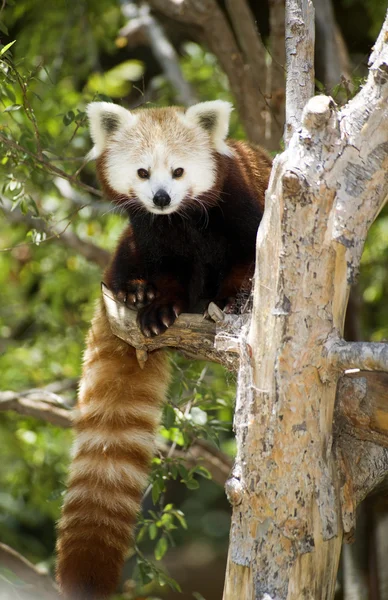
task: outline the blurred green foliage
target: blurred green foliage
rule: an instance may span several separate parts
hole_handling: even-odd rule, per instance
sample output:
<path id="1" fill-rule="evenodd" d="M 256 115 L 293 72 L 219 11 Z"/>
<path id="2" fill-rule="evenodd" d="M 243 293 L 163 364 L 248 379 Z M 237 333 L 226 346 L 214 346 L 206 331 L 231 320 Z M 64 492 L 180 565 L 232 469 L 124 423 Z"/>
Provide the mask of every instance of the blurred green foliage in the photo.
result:
<path id="1" fill-rule="evenodd" d="M 100 198 L 92 164 L 84 164 L 84 157 L 91 146 L 85 120 L 85 104 L 94 99 L 116 99 L 128 107 L 145 102 L 145 79 L 155 67 L 117 42 L 117 34 L 124 21 L 118 0 L 84 0 L 70 4 L 65 0 L 49 3 L 38 0 L 8 0 L 0 14 L 0 324 L 0 390 L 21 391 L 79 378 L 84 337 L 100 290 L 101 268 L 68 245 L 59 242 L 60 233 L 71 230 L 82 240 L 108 250 L 114 249 L 125 220 Z M 72 432 L 11 412 L 0 412 L 0 539 L 31 560 L 53 568 L 55 529 L 65 483 Z M 162 595 L 166 583 L 176 589 L 180 586 L 157 566 L 170 547 L 187 545 L 205 539 L 215 555 L 225 555 L 229 524 L 229 511 L 222 489 L 209 480 L 209 473 L 201 464 L 190 470 L 172 452 L 168 459 L 155 458 L 138 539 L 135 593 L 141 589 L 148 594 Z M 171 390 L 171 402 L 165 409 L 160 435 L 178 448 L 187 449 L 196 437 L 207 439 L 233 456 L 234 446 L 231 428 L 235 381 L 218 366 L 190 362 L 173 355 L 175 378 Z M 363 258 L 361 281 L 363 338 L 381 340 L 388 337 L 388 259 L 388 212 L 383 213 L 372 227 Z M 185 42 L 180 60 L 183 73 L 201 100 L 220 98 L 233 100 L 226 79 L 214 56 L 196 43 Z M 176 102 L 175 92 L 161 74 L 152 78 L 150 103 L 164 106 Z M 368 5 L 372 32 L 377 32 L 381 22 L 381 5 L 375 0 Z M 235 111 L 232 116 L 231 135 L 240 139 L 244 134 Z M 75 401 L 75 384 L 63 394 L 69 405 Z M 133 565 L 130 558 L 127 576 L 132 578 Z M 343 0 L 351 8 L 360 0 Z"/>

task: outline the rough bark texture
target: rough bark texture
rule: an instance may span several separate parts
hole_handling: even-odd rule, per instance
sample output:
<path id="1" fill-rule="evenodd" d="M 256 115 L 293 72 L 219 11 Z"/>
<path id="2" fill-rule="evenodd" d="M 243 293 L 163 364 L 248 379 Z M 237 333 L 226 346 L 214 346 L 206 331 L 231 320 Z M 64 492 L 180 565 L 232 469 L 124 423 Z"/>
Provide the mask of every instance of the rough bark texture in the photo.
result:
<path id="1" fill-rule="evenodd" d="M 242 352 L 235 424 L 238 453 L 232 477 L 227 488 L 234 507 L 224 600 L 245 599 L 328 599 L 333 597 L 343 533 L 353 526 L 354 508 L 364 495 L 387 472 L 387 449 L 371 442 L 348 439 L 333 450 L 333 416 L 338 377 L 354 347 L 341 340 L 349 289 L 356 275 L 368 228 L 382 206 L 388 192 L 388 130 L 385 126 L 388 116 L 388 51 L 386 22 L 372 54 L 369 80 L 356 98 L 338 113 L 332 99 L 322 96 L 311 99 L 305 108 L 299 123 L 300 107 L 311 79 L 303 77 L 311 49 L 301 70 L 299 93 L 291 97 L 290 130 L 294 132 L 286 152 L 276 158 L 266 199 L 266 212 L 258 234 L 253 317 L 240 344 L 253 352 Z M 291 29 L 297 35 L 306 28 L 301 21 L 303 10 Z M 297 37 L 293 47 L 302 50 L 307 41 Z M 329 351 L 334 344 L 340 347 L 343 360 Z M 377 353 L 372 344 L 367 352 Z M 376 360 L 380 367 L 386 363 Z"/>
<path id="2" fill-rule="evenodd" d="M 108 288 L 102 284 L 103 297 L 112 331 L 117 336 L 136 348 L 138 361 L 141 366 L 147 359 L 148 352 L 162 348 L 178 348 L 189 357 L 221 363 L 230 370 L 236 371 L 238 367 L 238 340 L 233 335 L 233 329 L 238 329 L 239 319 L 231 315 L 226 315 L 214 304 L 210 305 L 208 311 L 213 322 L 204 318 L 202 314 L 182 314 L 174 325 L 168 329 L 165 333 L 153 338 L 147 338 L 143 336 L 137 324 L 137 313 L 116 300 Z M 222 330 L 218 332 L 215 321 L 222 323 Z"/>
<path id="3" fill-rule="evenodd" d="M 314 41 L 315 37 L 314 20 L 314 8 L 311 0 L 286 0 L 286 33 L 285 37 L 286 55 L 286 69 L 287 91 L 285 140 L 287 144 L 295 130 L 300 127 L 302 111 L 306 103 L 314 95 Z"/>

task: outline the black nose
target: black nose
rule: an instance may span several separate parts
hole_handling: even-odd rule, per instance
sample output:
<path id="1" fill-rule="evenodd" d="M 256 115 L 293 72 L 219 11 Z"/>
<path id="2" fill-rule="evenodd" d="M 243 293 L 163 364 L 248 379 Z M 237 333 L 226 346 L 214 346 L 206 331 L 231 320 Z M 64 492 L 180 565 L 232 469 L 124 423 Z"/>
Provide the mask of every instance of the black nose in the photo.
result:
<path id="1" fill-rule="evenodd" d="M 155 194 L 153 198 L 153 201 L 155 205 L 161 208 L 163 208 L 169 205 L 171 201 L 170 197 L 166 191 L 162 189 L 159 189 Z"/>

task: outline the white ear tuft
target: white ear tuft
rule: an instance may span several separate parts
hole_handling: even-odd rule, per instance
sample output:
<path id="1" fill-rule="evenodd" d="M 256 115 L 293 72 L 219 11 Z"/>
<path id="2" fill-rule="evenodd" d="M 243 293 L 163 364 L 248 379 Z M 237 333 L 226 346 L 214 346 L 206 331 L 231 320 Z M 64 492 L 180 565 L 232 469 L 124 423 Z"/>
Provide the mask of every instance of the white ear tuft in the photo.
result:
<path id="1" fill-rule="evenodd" d="M 219 153 L 232 156 L 232 152 L 225 142 L 228 133 L 230 116 L 233 106 L 230 102 L 220 100 L 199 103 L 188 108 L 185 114 L 186 119 L 193 124 L 198 125 L 208 132 L 215 148 Z"/>
<path id="2" fill-rule="evenodd" d="M 94 147 L 87 157 L 91 159 L 97 158 L 103 151 L 106 145 L 107 140 L 111 134 L 115 133 L 119 129 L 127 125 L 132 125 L 135 121 L 135 117 L 127 110 L 119 105 L 107 102 L 92 102 L 87 107 L 87 111 L 89 122 L 91 136 L 94 143 Z"/>

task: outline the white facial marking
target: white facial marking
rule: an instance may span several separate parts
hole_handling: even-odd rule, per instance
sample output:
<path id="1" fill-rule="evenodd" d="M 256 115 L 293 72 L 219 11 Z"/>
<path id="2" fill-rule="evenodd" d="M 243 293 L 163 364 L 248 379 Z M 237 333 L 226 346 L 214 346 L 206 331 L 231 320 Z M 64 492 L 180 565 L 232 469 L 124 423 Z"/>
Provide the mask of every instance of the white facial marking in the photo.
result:
<path id="1" fill-rule="evenodd" d="M 135 144 L 125 144 L 125 140 L 117 140 L 118 136 L 123 136 L 123 132 L 119 132 L 108 146 L 106 169 L 107 177 L 110 186 L 118 192 L 127 195 L 131 192 L 136 196 L 148 211 L 154 214 L 171 214 L 179 208 L 183 200 L 189 196 L 195 197 L 207 191 L 214 185 L 216 176 L 214 161 L 210 148 L 203 144 L 196 148 L 171 149 L 167 142 L 160 141 L 152 148 L 139 152 Z M 171 200 L 169 204 L 163 207 L 157 206 L 154 201 L 154 196 L 159 190 L 163 190 L 169 195 Z M 146 169 L 149 173 L 149 178 L 145 179 L 138 176 L 138 169 Z M 184 171 L 182 177 L 173 177 L 173 171 L 181 167 Z"/>
<path id="2" fill-rule="evenodd" d="M 148 109 L 133 113 L 118 106 L 106 103 L 92 103 L 88 108 L 91 133 L 95 146 L 89 156 L 95 158 L 105 153 L 104 174 L 110 187 L 117 192 L 138 202 L 149 212 L 155 214 L 171 214 L 183 206 L 189 201 L 210 190 L 215 184 L 217 167 L 214 152 L 230 156 L 232 152 L 225 142 L 232 104 L 222 101 L 213 101 L 196 104 L 183 112 L 176 109 Z M 170 197 L 169 203 L 167 197 L 155 199 L 155 194 L 162 191 Z M 174 178 L 173 174 L 176 169 L 183 169 L 182 176 Z M 139 176 L 139 170 L 146 170 L 149 176 Z"/>

